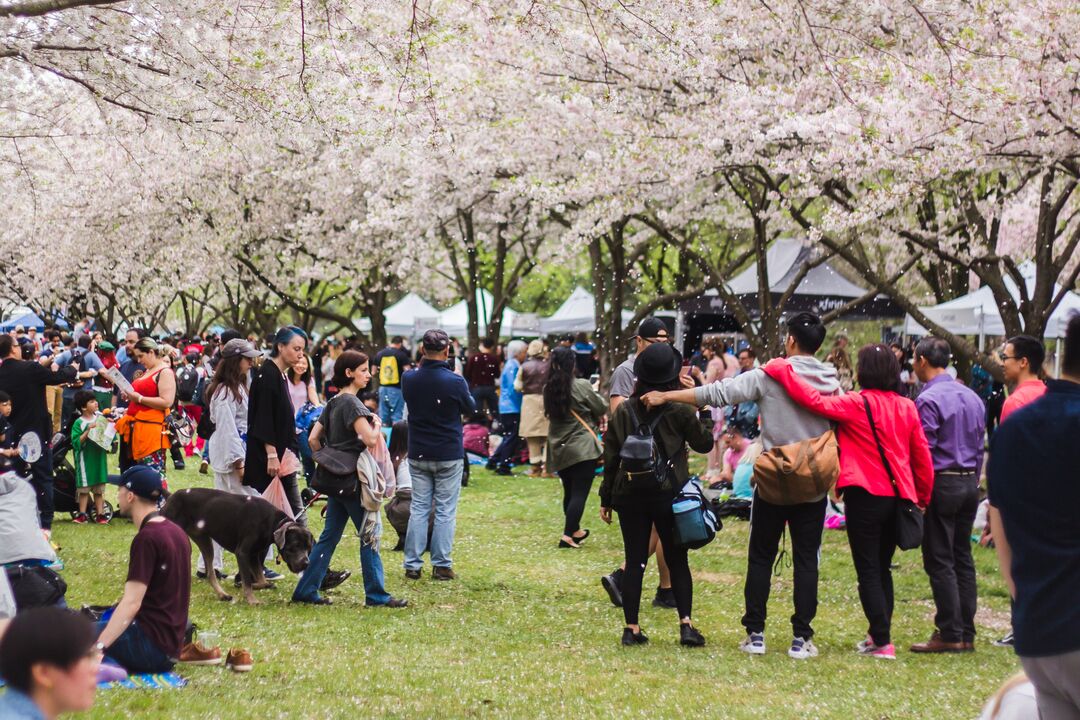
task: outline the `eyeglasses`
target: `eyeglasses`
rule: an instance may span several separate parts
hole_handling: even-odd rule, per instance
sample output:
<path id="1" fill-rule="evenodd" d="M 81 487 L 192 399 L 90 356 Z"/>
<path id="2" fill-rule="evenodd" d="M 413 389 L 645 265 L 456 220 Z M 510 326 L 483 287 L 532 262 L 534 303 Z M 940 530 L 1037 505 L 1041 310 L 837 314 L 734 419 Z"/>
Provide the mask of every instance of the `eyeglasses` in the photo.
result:
<path id="1" fill-rule="evenodd" d="M 1001 361 L 1010 360 L 1019 360 L 1018 356 L 1012 356 L 1008 355 L 1001 351 L 998 355 Z"/>

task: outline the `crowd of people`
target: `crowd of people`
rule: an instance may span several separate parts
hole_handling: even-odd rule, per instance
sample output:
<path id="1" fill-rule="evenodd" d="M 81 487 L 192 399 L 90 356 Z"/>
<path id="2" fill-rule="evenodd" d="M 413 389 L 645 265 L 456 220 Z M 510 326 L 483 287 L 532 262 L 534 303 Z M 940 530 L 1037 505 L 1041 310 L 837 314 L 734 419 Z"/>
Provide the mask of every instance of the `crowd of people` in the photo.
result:
<path id="1" fill-rule="evenodd" d="M 162 672 L 178 661 L 221 663 L 220 650 L 193 641 L 190 630 L 190 544 L 183 530 L 157 512 L 168 490 L 168 457 L 178 469 L 195 456 L 217 490 L 252 497 L 273 497 L 302 526 L 315 497 L 325 498 L 325 523 L 292 595 L 293 602 L 330 606 L 329 591 L 350 577 L 329 567 L 349 519 L 362 538 L 360 556 L 366 605 L 403 609 L 409 602 L 388 592 L 380 548 L 382 513 L 397 532 L 405 581 L 421 580 L 426 554 L 433 581 L 454 581 L 453 551 L 459 496 L 473 463 L 501 475 L 560 478 L 563 520 L 556 547 L 579 551 L 590 536 L 582 517 L 599 474 L 600 520 L 619 523 L 626 559 L 600 583 L 623 615 L 623 645 L 647 643 L 639 616 L 646 565 L 655 556 L 660 577 L 652 605 L 677 610 L 680 644 L 699 647 L 707 641 L 692 621 L 693 583 L 690 548 L 681 537 L 672 505 L 696 485 L 690 453 L 701 454 L 703 492 L 750 502 L 742 652 L 765 655 L 768 600 L 781 539 L 789 532 L 794 573 L 789 657 L 813 659 L 822 531 L 839 515 L 846 532 L 868 629 L 855 647 L 860 656 L 895 659 L 891 630 L 896 599 L 891 568 L 896 550 L 920 546 L 935 605 L 934 629 L 911 653 L 973 653 L 978 592 L 971 539 L 981 502 L 989 506 L 985 536 L 997 549 L 1013 601 L 1014 642 L 1044 717 L 1080 717 L 1080 626 L 1074 598 L 1080 589 L 1080 537 L 1072 520 L 1080 431 L 1080 315 L 1069 322 L 1061 380 L 1045 378 L 1043 344 L 1031 336 L 1010 337 L 1002 347 L 998 380 L 957 378 L 948 342 L 928 336 L 909 349 L 868 343 L 851 356 L 843 335 L 824 353 L 825 325 L 805 311 L 788 317 L 784 356 L 761 364 L 751 346 L 735 347 L 711 336 L 685 360 L 662 319 L 645 318 L 636 331 L 634 352 L 600 385 L 595 347 L 583 336 L 505 344 L 486 339 L 471 353 L 440 329 L 426 331 L 414 352 L 400 336 L 371 354 L 356 341 L 324 337 L 317 344 L 299 327 L 287 326 L 262 342 L 231 330 L 200 338 L 159 337 L 135 328 L 116 341 L 85 325 L 76 332 L 17 332 L 0 337 L 0 555 L 7 572 L 0 582 L 0 616 L 11 618 L 0 643 L 0 672 L 10 684 L 2 706 L 76 709 L 86 705 L 85 690 L 48 691 L 50 673 L 97 677 L 105 666 L 129 672 Z M 104 485 L 116 483 L 118 510 L 136 525 L 121 599 L 91 626 L 65 614 L 59 561 L 50 540 L 55 517 L 53 452 L 60 438 L 70 442 L 76 499 L 73 522 L 108 524 Z M 69 627 L 65 637 L 27 650 L 27 623 Z M 229 577 L 220 546 L 206 565 L 200 557 L 195 576 Z M 330 473 L 331 456 L 351 461 L 356 475 Z M 251 668 L 247 651 L 234 650 L 227 663 L 236 669 Z M 109 475 L 107 455 L 116 442 L 120 475 Z M 272 548 L 263 569 L 267 581 L 284 579 L 269 568 Z M 771 474 L 769 462 L 794 469 Z M 989 498 L 980 497 L 984 468 Z"/>

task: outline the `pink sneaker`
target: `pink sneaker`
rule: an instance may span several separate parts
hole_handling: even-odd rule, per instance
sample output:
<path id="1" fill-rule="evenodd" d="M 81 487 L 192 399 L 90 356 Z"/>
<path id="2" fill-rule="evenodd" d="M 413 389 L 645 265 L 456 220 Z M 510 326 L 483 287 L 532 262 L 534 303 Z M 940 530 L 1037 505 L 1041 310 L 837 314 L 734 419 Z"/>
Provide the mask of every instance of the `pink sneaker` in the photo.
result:
<path id="1" fill-rule="evenodd" d="M 891 643 L 884 646 L 877 646 L 870 642 L 864 644 L 860 643 L 859 654 L 879 659 L 896 660 L 895 647 Z"/>

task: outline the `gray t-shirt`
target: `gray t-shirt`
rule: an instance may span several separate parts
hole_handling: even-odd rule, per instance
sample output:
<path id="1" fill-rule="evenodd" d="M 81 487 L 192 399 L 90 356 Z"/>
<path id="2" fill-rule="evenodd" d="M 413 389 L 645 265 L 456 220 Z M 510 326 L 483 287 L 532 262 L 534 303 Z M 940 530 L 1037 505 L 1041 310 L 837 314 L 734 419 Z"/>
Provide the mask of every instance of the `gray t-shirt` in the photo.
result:
<path id="1" fill-rule="evenodd" d="M 359 399 L 356 395 L 342 393 L 331 399 L 320 418 L 320 422 L 324 425 L 326 436 L 326 444 L 336 449 L 360 454 L 366 450 L 366 445 L 356 434 L 354 424 L 358 417 L 369 417 L 373 414 Z"/>
<path id="2" fill-rule="evenodd" d="M 620 396 L 626 398 L 630 397 L 633 393 L 636 383 L 636 377 L 633 371 L 635 358 L 631 357 L 626 360 L 615 369 L 612 374 L 609 385 L 609 397 Z"/>

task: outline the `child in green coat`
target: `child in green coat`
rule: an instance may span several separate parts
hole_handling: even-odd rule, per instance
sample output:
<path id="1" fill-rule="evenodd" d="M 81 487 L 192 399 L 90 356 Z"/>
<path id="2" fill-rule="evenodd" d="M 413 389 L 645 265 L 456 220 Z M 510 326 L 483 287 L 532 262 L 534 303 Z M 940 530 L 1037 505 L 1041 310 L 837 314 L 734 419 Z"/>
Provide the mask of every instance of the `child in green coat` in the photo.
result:
<path id="1" fill-rule="evenodd" d="M 108 524 L 104 511 L 104 487 L 107 481 L 107 463 L 106 450 L 90 439 L 88 433 L 99 417 L 97 400 L 93 391 L 81 390 L 75 394 L 74 402 L 76 409 L 80 414 L 73 424 L 71 432 L 72 445 L 74 452 L 76 483 L 79 512 L 73 522 L 83 525 L 89 521 L 86 511 L 90 494 L 94 496 L 97 524 Z"/>

